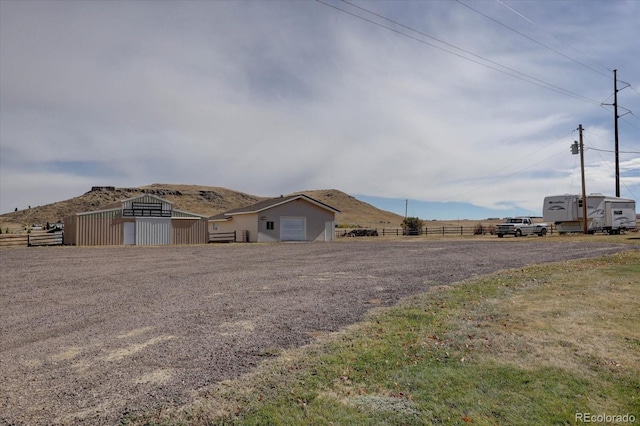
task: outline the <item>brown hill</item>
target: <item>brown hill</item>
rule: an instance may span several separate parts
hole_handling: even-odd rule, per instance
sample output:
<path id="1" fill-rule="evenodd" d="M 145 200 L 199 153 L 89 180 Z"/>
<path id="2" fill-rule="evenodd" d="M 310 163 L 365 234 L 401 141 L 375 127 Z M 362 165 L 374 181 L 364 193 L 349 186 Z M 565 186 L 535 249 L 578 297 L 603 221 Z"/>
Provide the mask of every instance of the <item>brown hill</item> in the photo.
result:
<path id="1" fill-rule="evenodd" d="M 343 192 L 336 190 L 309 190 L 299 192 L 317 200 L 340 210 L 341 214 L 336 215 L 336 223 L 343 225 L 357 225 L 363 227 L 376 228 L 380 228 L 384 227 L 391 228 L 399 227 L 404 218 L 400 215 L 379 209 L 373 206 Z"/>
<path id="2" fill-rule="evenodd" d="M 189 185 L 153 184 L 137 188 L 96 187 L 84 194 L 71 199 L 33 208 L 0 215 L 0 226 L 4 233 L 7 228 L 12 232 L 37 224 L 55 223 L 74 213 L 99 210 L 116 206 L 121 200 L 137 196 L 143 193 L 149 193 L 174 202 L 174 208 L 208 216 L 252 204 L 267 198 L 248 194 L 220 187 L 214 187 Z M 392 213 L 380 210 L 349 195 L 337 190 L 316 190 L 300 192 L 331 206 L 343 212 L 336 217 L 337 224 L 355 224 L 368 227 L 398 227 L 403 217 Z"/>

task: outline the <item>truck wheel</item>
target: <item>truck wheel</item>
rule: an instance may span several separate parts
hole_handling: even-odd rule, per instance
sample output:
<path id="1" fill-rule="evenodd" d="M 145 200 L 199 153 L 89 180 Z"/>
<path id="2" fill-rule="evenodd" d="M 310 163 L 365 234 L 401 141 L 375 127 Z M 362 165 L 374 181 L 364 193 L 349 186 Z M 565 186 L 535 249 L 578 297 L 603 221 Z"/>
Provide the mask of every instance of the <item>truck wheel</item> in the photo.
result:
<path id="1" fill-rule="evenodd" d="M 501 233 L 497 234 L 497 235 L 499 238 L 503 238 L 504 236 L 504 234 L 499 234 Z"/>
<path id="2" fill-rule="evenodd" d="M 546 235 L 547 234 L 547 230 L 543 228 L 538 235 L 542 237 Z"/>
<path id="3" fill-rule="evenodd" d="M 522 236 L 522 231 L 519 229 L 518 228 L 515 232 L 515 237 L 518 237 Z"/>

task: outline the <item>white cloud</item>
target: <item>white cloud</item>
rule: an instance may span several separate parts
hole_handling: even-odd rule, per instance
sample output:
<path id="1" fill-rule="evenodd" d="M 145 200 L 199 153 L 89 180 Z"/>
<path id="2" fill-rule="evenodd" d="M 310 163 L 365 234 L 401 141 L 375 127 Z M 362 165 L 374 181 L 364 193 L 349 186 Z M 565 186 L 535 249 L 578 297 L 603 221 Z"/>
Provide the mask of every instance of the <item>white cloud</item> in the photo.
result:
<path id="1" fill-rule="evenodd" d="M 575 159 L 568 151 L 578 124 L 584 124 L 590 148 L 611 149 L 613 117 L 610 108 L 597 105 L 613 93 L 610 67 L 619 69 L 619 78 L 637 88 L 640 83 L 639 3 L 632 1 L 574 3 L 508 2 L 522 17 L 496 2 L 470 4 L 522 33 L 592 68 L 577 64 L 454 2 L 358 2 L 362 6 L 480 56 L 470 58 L 496 69 L 496 62 L 512 68 L 501 73 L 314 2 L 166 2 L 161 4 L 140 2 L 3 2 L 0 29 L 1 88 L 0 161 L 2 168 L 0 212 L 12 211 L 18 204 L 36 205 L 81 194 L 95 184 L 133 186 L 160 181 L 222 186 L 262 195 L 274 195 L 305 189 L 336 188 L 350 193 L 421 200 L 469 202 L 494 209 L 513 204 L 534 210 L 548 193 L 576 192 Z M 619 92 L 620 105 L 635 111 L 621 122 L 621 145 L 629 152 L 640 152 L 640 94 L 630 88 Z M 590 151 L 587 160 L 588 186 L 612 194 L 611 153 Z M 622 155 L 623 195 L 640 198 L 637 154 Z M 334 4 L 414 37 L 464 56 L 469 55 L 342 3 Z M 559 89 L 593 100 L 595 104 L 560 94 Z M 532 75 L 536 84 L 554 84 L 553 91 L 524 81 Z"/>

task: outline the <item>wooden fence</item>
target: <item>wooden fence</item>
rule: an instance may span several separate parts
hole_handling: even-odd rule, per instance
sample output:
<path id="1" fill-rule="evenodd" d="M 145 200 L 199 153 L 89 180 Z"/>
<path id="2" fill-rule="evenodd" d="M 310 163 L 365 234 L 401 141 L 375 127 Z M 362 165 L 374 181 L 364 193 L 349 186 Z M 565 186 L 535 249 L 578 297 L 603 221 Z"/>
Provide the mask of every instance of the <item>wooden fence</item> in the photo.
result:
<path id="1" fill-rule="evenodd" d="M 236 231 L 232 231 L 234 232 L 225 232 L 213 233 L 209 233 L 209 238 L 208 242 L 210 243 L 229 242 L 236 242 Z"/>
<path id="2" fill-rule="evenodd" d="M 495 235 L 496 225 L 475 225 L 473 226 L 449 226 L 427 227 L 422 228 L 418 231 L 406 233 L 404 229 L 400 228 L 394 228 L 370 229 L 370 231 L 376 231 L 379 236 L 451 236 L 456 235 L 460 236 L 487 235 Z M 351 229 L 336 229 L 336 237 L 348 237 Z M 550 224 L 547 229 L 549 234 L 554 234 L 555 226 Z"/>
<path id="3" fill-rule="evenodd" d="M 0 247 L 21 246 L 55 246 L 63 244 L 63 232 L 56 232 L 54 233 L 45 233 L 23 234 L 6 234 L 0 235 Z"/>

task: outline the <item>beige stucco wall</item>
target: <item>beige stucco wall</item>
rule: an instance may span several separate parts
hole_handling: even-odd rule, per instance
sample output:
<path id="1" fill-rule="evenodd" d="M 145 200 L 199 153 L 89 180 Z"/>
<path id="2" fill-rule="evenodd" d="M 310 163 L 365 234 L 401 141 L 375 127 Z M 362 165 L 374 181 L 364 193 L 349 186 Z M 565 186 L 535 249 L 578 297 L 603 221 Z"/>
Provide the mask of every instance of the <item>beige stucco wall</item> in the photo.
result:
<path id="1" fill-rule="evenodd" d="M 258 242 L 258 222 L 256 214 L 246 214 L 244 215 L 238 215 L 234 216 L 231 222 L 235 223 L 234 229 L 236 230 L 237 234 L 237 241 L 242 241 L 243 235 L 243 231 L 248 231 L 249 235 L 249 242 Z"/>
<path id="2" fill-rule="evenodd" d="M 280 217 L 306 217 L 306 241 L 325 241 L 325 230 L 326 222 L 335 222 L 335 214 L 329 211 L 303 199 L 297 199 L 281 205 L 270 208 L 256 214 L 243 214 L 233 216 L 232 220 L 226 221 L 209 222 L 209 232 L 216 233 L 236 232 L 238 242 L 242 242 L 242 230 L 249 231 L 249 242 L 280 242 Z M 274 230 L 267 230 L 267 222 L 274 222 Z M 333 228 L 331 228 L 331 234 L 328 239 L 332 241 Z"/>
<path id="3" fill-rule="evenodd" d="M 274 207 L 260 213 L 258 219 L 258 241 L 263 242 L 271 242 L 280 240 L 280 218 L 284 216 L 295 217 L 306 217 L 306 241 L 325 241 L 325 222 L 334 222 L 335 218 L 334 213 L 302 199 L 297 199 L 279 206 Z M 266 227 L 269 221 L 274 221 L 274 230 L 267 230 Z M 262 217 L 266 218 L 263 221 Z"/>
<path id="4" fill-rule="evenodd" d="M 236 232 L 236 242 L 243 242 L 243 231 L 247 231 L 249 235 L 249 242 L 258 242 L 257 214 L 244 214 L 242 215 L 235 215 L 232 220 L 224 221 L 209 222 L 209 232 L 214 233 L 221 233 Z"/>

